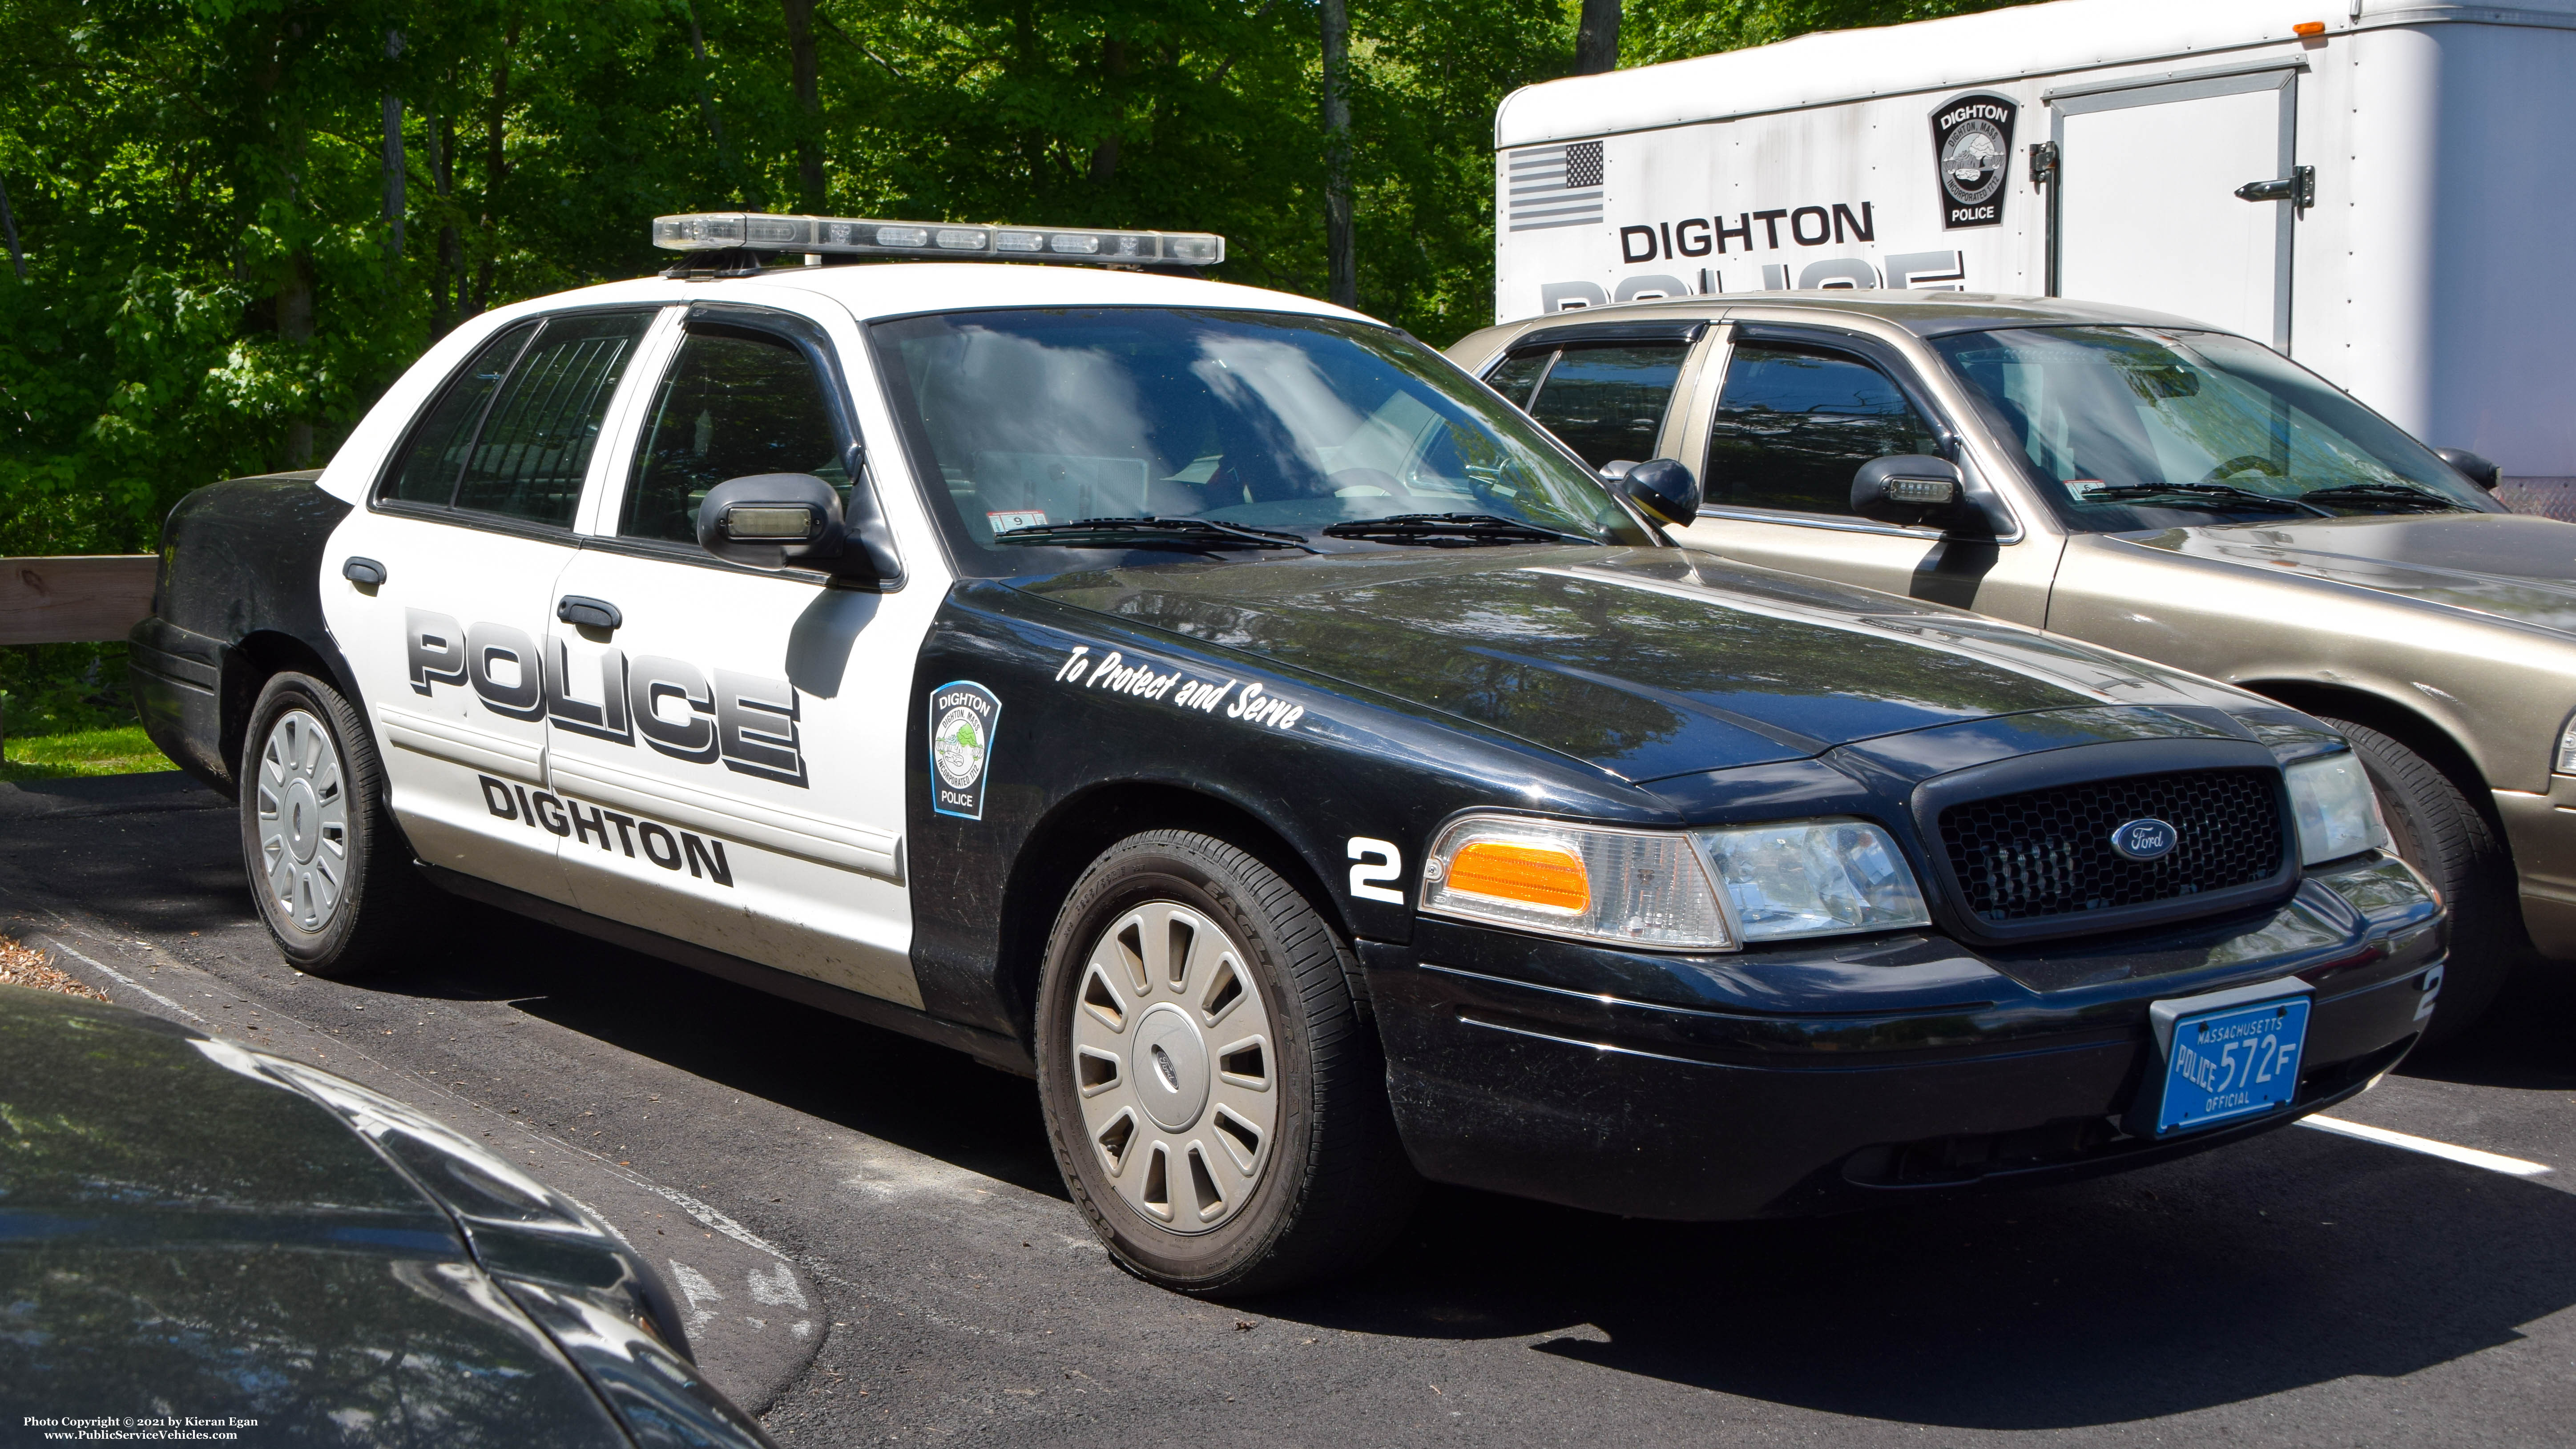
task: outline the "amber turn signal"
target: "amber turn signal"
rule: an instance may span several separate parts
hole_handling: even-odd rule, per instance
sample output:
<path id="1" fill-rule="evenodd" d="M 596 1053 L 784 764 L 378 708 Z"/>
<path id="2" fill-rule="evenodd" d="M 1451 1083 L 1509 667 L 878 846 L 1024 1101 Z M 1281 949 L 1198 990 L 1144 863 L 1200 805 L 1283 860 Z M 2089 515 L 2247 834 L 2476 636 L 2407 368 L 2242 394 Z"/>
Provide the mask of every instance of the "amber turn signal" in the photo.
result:
<path id="1" fill-rule="evenodd" d="M 1448 863 L 1446 878 L 1449 890 L 1571 912 L 1584 911 L 1590 903 L 1589 880 L 1581 857 L 1561 847 L 1486 839 L 1465 845 Z"/>
<path id="2" fill-rule="evenodd" d="M 2311 22 L 2294 23 L 2293 29 L 2294 35 L 2303 38 L 2312 38 L 2323 34 L 2326 29 L 2324 22 Z"/>

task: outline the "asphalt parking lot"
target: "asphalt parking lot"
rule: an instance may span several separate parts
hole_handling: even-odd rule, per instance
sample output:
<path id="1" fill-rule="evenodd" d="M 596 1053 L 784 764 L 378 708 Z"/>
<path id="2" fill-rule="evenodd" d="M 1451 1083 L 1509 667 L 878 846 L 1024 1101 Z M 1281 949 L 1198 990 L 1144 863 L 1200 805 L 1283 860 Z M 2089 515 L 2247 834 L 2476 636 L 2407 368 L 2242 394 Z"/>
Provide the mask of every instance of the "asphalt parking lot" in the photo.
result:
<path id="1" fill-rule="evenodd" d="M 345 985 L 286 969 L 250 911 L 231 808 L 175 775 L 0 788 L 0 926 L 120 1001 L 356 1076 L 483 1138 L 598 1210 L 667 1271 L 712 1375 L 789 1445 L 977 1437 L 997 1442 L 1258 1444 L 1500 1442 L 1959 1443 L 2005 1433 L 2069 1441 L 2484 1444 L 2564 1442 L 2576 1402 L 2576 981 L 2528 972 L 2485 1025 L 2440 1055 L 2419 1057 L 2336 1117 L 2463 1157 L 2306 1127 L 2124 1178 L 1825 1220 L 1708 1227 L 1630 1222 L 1451 1190 L 1431 1193 L 1404 1242 L 1358 1282 L 1232 1308 L 1148 1289 L 1108 1265 L 1057 1183 L 1031 1086 L 936 1049 L 460 902 L 450 951 L 414 974 Z"/>

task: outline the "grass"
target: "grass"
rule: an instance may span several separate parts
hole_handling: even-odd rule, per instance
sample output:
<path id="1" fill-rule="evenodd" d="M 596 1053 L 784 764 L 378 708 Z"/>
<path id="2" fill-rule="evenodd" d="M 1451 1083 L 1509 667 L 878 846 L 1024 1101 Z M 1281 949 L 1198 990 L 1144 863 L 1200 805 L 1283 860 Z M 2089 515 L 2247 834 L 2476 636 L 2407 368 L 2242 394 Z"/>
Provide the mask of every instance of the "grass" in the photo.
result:
<path id="1" fill-rule="evenodd" d="M 151 743 L 141 725 L 28 736 L 9 736 L 0 745 L 0 781 L 10 781 L 140 773 L 172 770 L 178 767 Z"/>

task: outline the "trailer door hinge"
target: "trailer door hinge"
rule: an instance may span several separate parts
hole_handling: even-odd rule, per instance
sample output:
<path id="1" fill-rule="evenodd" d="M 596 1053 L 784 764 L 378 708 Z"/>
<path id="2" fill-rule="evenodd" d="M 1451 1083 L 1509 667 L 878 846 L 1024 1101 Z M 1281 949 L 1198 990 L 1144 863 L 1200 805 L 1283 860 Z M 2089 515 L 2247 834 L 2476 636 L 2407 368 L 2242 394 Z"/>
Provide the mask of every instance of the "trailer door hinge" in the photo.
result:
<path id="1" fill-rule="evenodd" d="M 2059 147 L 2055 142 L 2033 143 L 2029 148 L 2030 181 L 2034 186 L 2052 184 L 2058 179 Z"/>
<path id="2" fill-rule="evenodd" d="M 2314 205 L 2315 197 L 2315 167 L 2303 165 L 2292 168 L 2290 176 L 2247 183 L 2235 189 L 2234 195 L 2249 202 L 2290 200 L 2302 211 Z"/>

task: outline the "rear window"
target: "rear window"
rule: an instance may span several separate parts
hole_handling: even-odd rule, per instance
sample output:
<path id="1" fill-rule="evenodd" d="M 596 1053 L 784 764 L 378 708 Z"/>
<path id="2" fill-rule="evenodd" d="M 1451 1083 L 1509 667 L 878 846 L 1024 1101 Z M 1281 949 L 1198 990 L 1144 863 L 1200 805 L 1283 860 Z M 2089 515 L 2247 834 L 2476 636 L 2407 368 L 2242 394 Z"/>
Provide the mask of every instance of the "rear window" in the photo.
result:
<path id="1" fill-rule="evenodd" d="M 555 527 L 569 527 L 611 401 L 654 311 L 570 313 L 512 327 L 488 344 L 452 379 L 415 429 L 379 492 L 379 499 L 455 509 Z"/>

